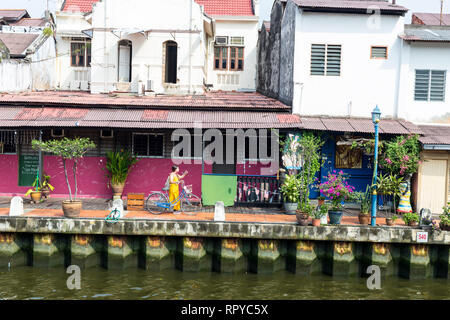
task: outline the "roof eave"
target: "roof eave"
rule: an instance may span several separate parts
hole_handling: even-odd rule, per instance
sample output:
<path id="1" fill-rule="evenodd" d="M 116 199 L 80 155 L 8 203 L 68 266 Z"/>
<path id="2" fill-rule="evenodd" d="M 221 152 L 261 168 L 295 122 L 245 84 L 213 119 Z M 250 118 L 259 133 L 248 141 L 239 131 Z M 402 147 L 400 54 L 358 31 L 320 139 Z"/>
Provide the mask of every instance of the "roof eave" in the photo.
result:
<path id="1" fill-rule="evenodd" d="M 373 9 L 367 8 L 336 8 L 318 7 L 298 6 L 305 12 L 317 12 L 322 13 L 320 12 L 329 13 L 340 13 L 361 14 L 371 14 L 371 9 L 373 12 Z M 381 9 L 380 14 L 384 15 L 388 15 L 405 16 L 405 15 L 408 10 L 401 9 L 397 10 L 391 10 Z"/>

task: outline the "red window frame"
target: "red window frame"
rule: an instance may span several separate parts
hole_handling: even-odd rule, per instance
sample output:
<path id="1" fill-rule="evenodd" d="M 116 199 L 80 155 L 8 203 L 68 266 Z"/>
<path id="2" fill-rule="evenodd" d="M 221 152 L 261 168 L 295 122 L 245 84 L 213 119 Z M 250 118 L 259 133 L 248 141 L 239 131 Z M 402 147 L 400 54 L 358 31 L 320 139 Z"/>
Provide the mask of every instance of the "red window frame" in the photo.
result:
<path id="1" fill-rule="evenodd" d="M 228 70 L 229 63 L 228 62 L 228 47 L 224 46 L 215 46 L 214 49 L 214 69 L 217 70 Z M 218 56 L 217 54 L 217 49 L 219 52 Z M 224 65 L 225 62 L 225 67 Z"/>

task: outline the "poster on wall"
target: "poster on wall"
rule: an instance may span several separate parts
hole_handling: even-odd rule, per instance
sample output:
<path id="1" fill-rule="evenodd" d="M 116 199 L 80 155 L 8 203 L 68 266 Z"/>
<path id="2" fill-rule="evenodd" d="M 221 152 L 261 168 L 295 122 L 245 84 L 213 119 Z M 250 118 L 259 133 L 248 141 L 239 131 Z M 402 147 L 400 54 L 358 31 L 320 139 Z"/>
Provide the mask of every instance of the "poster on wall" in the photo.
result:
<path id="1" fill-rule="evenodd" d="M 302 160 L 300 153 L 300 143 L 299 145 L 300 138 L 300 134 L 288 134 L 286 138 L 286 142 L 284 148 L 282 157 L 283 165 L 286 169 L 291 170 L 297 170 L 301 169 Z"/>
<path id="2" fill-rule="evenodd" d="M 20 186 L 31 186 L 36 179 L 37 173 L 39 166 L 39 155 L 29 155 L 23 154 L 25 155 L 20 155 L 19 159 L 18 174 L 19 179 L 18 184 Z"/>

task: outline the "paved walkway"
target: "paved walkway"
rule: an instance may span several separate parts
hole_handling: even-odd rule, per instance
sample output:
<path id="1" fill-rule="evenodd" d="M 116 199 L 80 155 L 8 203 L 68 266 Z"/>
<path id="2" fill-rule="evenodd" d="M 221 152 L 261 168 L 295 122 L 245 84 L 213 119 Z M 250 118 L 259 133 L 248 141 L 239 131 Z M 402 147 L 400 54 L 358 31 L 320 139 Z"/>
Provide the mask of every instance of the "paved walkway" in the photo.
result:
<path id="1" fill-rule="evenodd" d="M 226 208 L 226 221 L 230 222 L 267 223 L 297 224 L 296 216 L 292 215 L 284 214 L 280 208 L 231 207 Z M 181 213 L 177 214 L 171 213 L 167 213 L 156 215 L 150 213 L 146 211 L 129 211 L 125 210 L 123 219 L 173 220 L 196 221 L 213 221 L 214 215 L 214 207 L 207 207 L 200 212 L 190 213 Z M 24 216 L 40 218 L 45 217 L 64 217 L 61 207 L 62 198 L 50 198 L 37 204 L 32 203 L 28 199 L 24 200 Z M 82 199 L 83 203 L 83 209 L 79 218 L 94 218 L 103 219 L 109 214 L 108 205 L 109 200 L 103 199 Z M 359 225 L 358 214 L 357 210 L 346 209 L 341 224 L 348 225 Z M 0 216 L 5 216 L 9 214 L 10 197 L 0 197 Z M 377 225 L 385 225 L 385 216 L 381 211 L 377 220 Z M 396 226 L 404 226 L 404 222 L 399 218 L 396 222 Z"/>

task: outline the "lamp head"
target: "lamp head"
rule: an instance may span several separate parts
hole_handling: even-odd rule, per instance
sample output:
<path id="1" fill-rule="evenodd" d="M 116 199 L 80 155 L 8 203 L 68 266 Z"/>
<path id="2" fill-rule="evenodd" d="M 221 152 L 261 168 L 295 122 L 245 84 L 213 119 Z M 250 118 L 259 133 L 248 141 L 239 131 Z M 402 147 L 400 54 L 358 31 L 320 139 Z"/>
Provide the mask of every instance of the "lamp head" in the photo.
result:
<path id="1" fill-rule="evenodd" d="M 372 112 L 372 120 L 374 124 L 377 124 L 380 120 L 381 116 L 381 112 L 379 108 L 378 107 L 377 105 L 374 110 Z"/>

